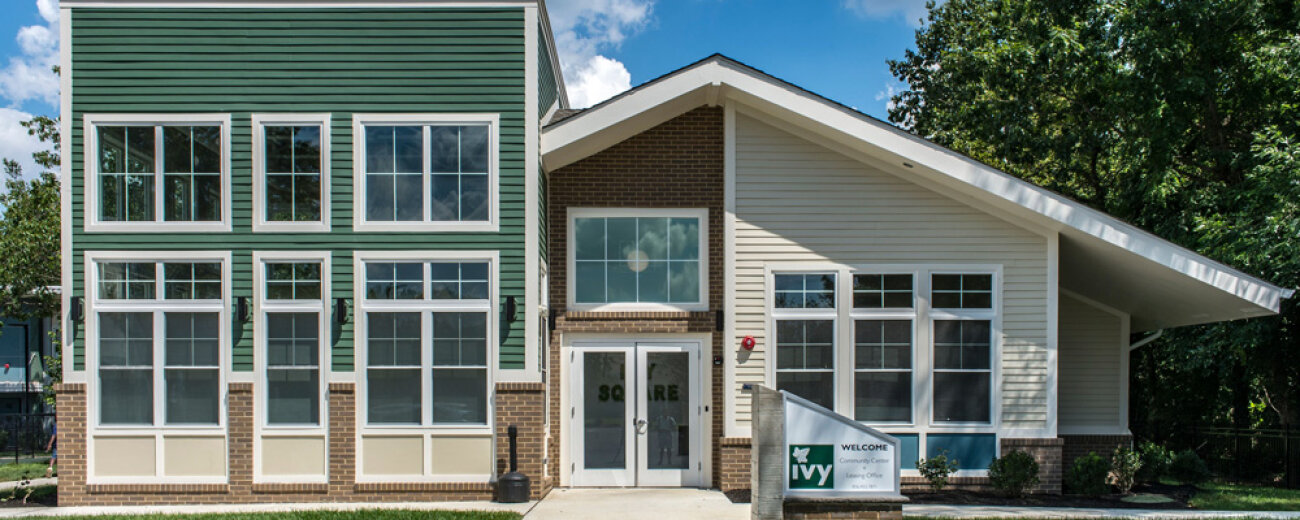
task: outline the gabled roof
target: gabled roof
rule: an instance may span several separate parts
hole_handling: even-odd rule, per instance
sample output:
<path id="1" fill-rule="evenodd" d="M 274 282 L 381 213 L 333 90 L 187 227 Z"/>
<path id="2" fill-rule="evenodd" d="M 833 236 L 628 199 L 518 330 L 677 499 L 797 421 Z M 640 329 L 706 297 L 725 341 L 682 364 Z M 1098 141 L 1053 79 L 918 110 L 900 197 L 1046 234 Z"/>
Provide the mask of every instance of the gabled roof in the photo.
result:
<path id="1" fill-rule="evenodd" d="M 809 133 L 856 153 L 896 175 L 1032 229 L 1059 234 L 1060 284 L 1066 289 L 1130 314 L 1134 331 L 1276 314 L 1282 299 L 1292 297 L 1293 291 L 1251 276 L 1179 246 L 1108 215 L 767 74 L 722 55 L 713 55 L 543 128 L 541 147 L 545 169 L 552 171 L 593 154 L 699 106 L 735 103 L 739 108 L 778 118 L 800 133 Z"/>

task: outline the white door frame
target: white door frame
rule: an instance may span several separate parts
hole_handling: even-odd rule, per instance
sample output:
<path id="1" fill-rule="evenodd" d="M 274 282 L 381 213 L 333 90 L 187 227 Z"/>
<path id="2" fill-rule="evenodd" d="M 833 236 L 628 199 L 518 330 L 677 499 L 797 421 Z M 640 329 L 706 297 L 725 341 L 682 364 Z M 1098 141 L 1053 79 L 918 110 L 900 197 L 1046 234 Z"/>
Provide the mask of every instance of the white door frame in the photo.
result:
<path id="1" fill-rule="evenodd" d="M 696 412 L 692 426 L 690 474 L 679 470 L 675 481 L 660 477 L 659 484 L 680 487 L 707 487 L 712 485 L 711 443 L 712 415 L 712 367 L 709 363 L 712 346 L 712 335 L 707 333 L 689 334 L 650 334 L 638 335 L 598 334 L 594 335 L 574 334 L 561 338 L 561 367 L 557 367 L 561 373 L 560 411 L 565 419 L 560 436 L 560 486 L 615 486 L 654 485 L 638 483 L 635 468 L 641 458 L 635 453 L 628 453 L 629 477 L 616 477 L 620 483 L 600 483 L 579 474 L 578 468 L 582 463 L 581 428 L 582 418 L 579 410 L 582 398 L 582 376 L 576 363 L 579 352 L 622 350 L 628 352 L 629 369 L 638 371 L 627 375 L 633 385 L 640 376 L 637 368 L 638 344 L 648 347 L 674 347 L 689 346 L 694 353 L 690 376 L 693 380 L 692 395 Z M 629 431 L 634 428 L 633 422 L 637 411 L 635 404 L 629 407 Z M 629 449 L 637 445 L 636 439 L 629 439 Z M 632 395 L 641 396 L 639 388 Z"/>

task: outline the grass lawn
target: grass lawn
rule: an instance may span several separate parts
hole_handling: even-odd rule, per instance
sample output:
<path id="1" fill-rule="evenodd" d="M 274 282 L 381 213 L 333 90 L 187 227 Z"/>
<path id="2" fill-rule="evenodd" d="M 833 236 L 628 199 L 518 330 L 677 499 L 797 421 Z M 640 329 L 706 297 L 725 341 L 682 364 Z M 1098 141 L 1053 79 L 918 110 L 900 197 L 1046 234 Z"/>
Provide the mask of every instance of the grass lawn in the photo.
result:
<path id="1" fill-rule="evenodd" d="M 25 478 L 41 478 L 45 477 L 45 473 L 48 466 L 44 463 L 9 463 L 7 464 L 0 464 L 0 481 L 12 481 L 21 480 Z"/>
<path id="2" fill-rule="evenodd" d="M 200 514 L 168 515 L 157 514 L 92 516 L 80 517 L 27 517 L 67 520 L 519 520 L 522 516 L 511 512 L 475 512 L 441 511 L 385 510 L 364 510 L 360 511 L 311 511 L 272 513 Z"/>
<path id="3" fill-rule="evenodd" d="M 1300 490 L 1291 490 L 1265 486 L 1209 483 L 1198 486 L 1199 490 L 1188 502 L 1195 508 L 1208 510 L 1248 511 L 1252 510 L 1267 511 L 1300 511 Z"/>

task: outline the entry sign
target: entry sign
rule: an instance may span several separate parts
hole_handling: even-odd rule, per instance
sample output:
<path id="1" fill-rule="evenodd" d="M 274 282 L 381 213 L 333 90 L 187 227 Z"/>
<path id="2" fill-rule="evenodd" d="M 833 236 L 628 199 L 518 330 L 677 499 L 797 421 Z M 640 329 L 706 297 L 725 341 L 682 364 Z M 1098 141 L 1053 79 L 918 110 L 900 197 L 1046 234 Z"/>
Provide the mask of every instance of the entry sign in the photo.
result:
<path id="1" fill-rule="evenodd" d="M 841 498 L 899 496 L 899 475 L 900 465 L 899 442 L 896 438 L 882 433 L 806 400 L 783 391 L 784 397 L 784 428 L 786 463 L 785 496 L 821 496 Z"/>

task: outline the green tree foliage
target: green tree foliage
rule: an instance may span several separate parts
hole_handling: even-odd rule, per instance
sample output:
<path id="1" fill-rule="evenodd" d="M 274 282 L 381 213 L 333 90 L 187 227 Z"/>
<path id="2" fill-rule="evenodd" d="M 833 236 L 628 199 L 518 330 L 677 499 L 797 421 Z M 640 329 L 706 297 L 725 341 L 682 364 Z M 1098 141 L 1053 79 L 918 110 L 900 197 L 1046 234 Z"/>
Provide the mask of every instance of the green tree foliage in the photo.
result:
<path id="1" fill-rule="evenodd" d="M 4 159 L 5 191 L 0 194 L 0 261 L 0 315 L 13 319 L 53 316 L 58 312 L 60 301 L 57 291 L 60 280 L 60 191 L 58 178 L 48 170 L 31 179 L 23 179 L 21 168 L 14 160 Z M 47 117 L 37 117 L 22 124 L 43 142 L 57 143 L 59 135 L 57 121 Z M 57 152 L 47 150 L 33 154 L 37 164 L 46 169 L 54 169 L 60 164 Z"/>
<path id="2" fill-rule="evenodd" d="M 1285 287 L 1300 287 L 1300 71 L 1300 7 L 1290 0 L 952 0 L 931 8 L 926 24 L 916 32 L 916 49 L 890 65 L 893 74 L 911 86 L 894 97 L 889 119 L 909 130 L 1027 180 L 1059 192 L 1145 228 L 1175 242 Z M 1296 351 L 1297 305 L 1288 300 L 1277 317 L 1173 330 L 1135 355 L 1133 425 L 1147 434 L 1166 435 L 1206 422 L 1258 425 L 1300 424 L 1300 355 Z"/>

